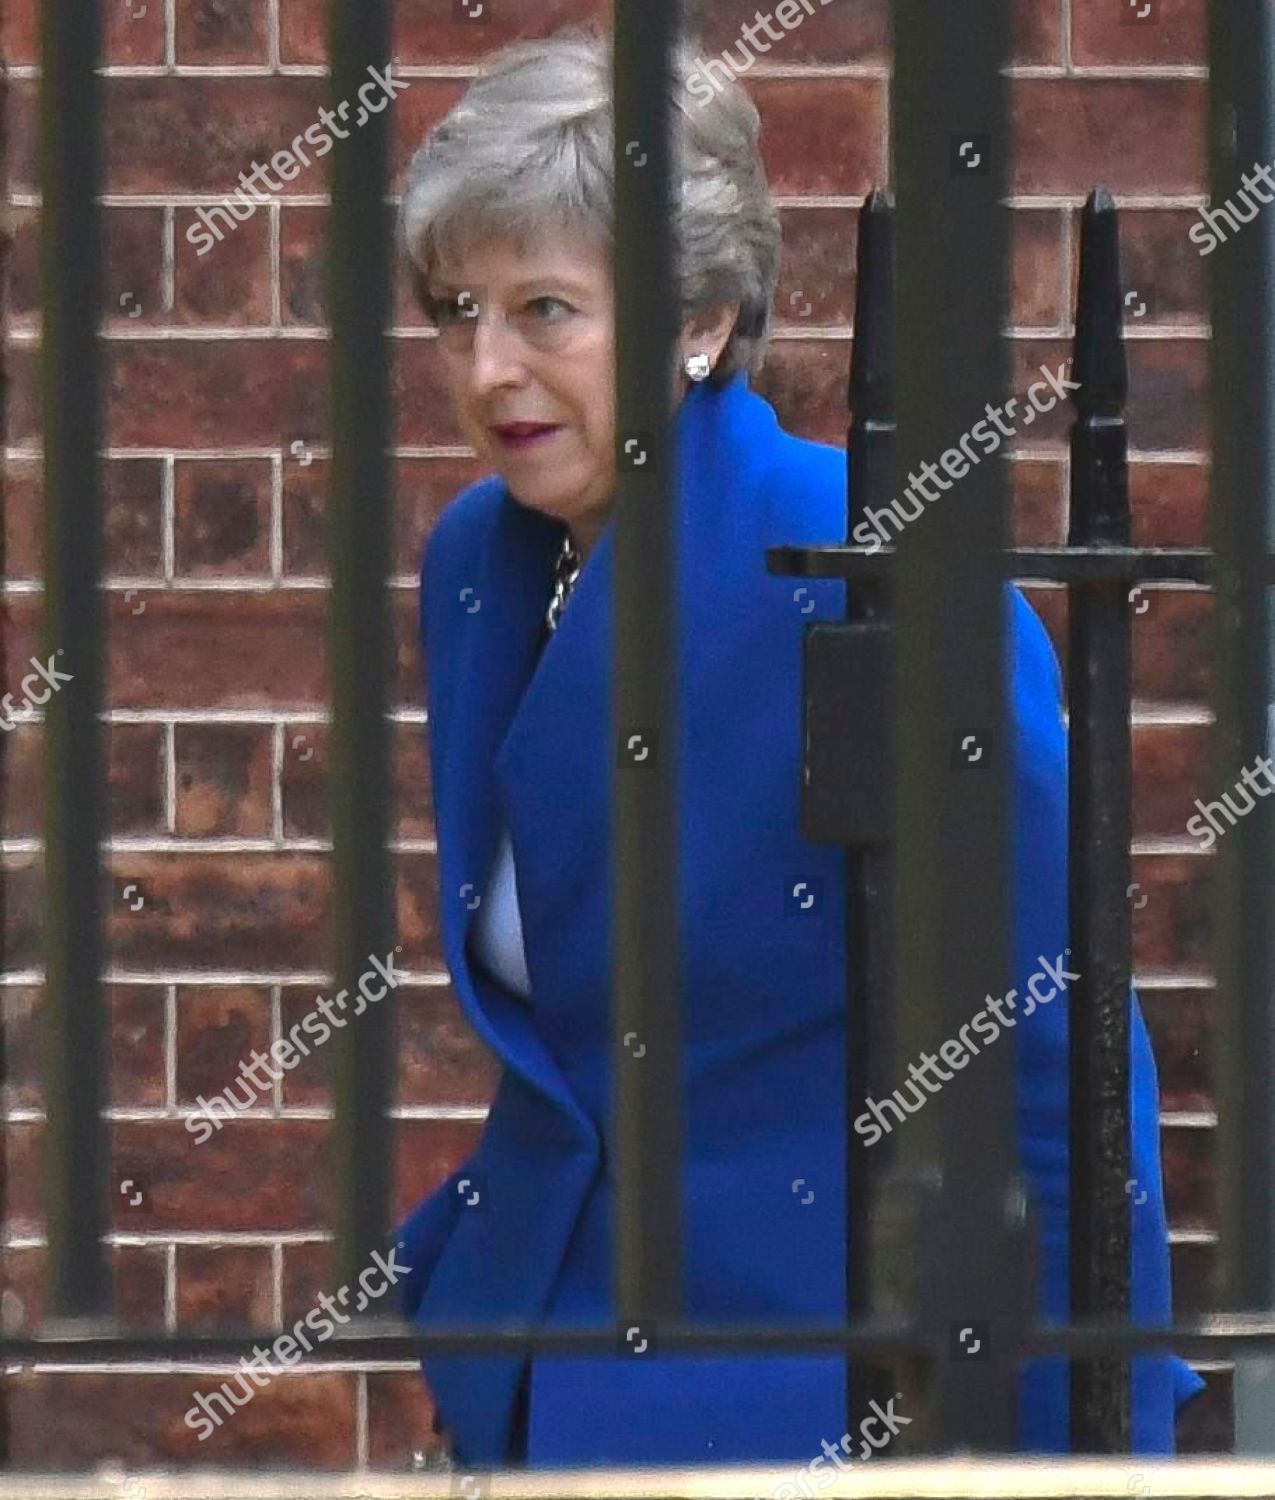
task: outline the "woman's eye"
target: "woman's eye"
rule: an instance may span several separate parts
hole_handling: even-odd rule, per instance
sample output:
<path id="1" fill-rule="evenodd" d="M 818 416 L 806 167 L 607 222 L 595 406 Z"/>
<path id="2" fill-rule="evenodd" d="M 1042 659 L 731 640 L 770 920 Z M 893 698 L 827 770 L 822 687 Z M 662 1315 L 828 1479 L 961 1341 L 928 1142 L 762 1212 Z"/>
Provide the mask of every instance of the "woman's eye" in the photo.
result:
<path id="1" fill-rule="evenodd" d="M 556 321 L 571 311 L 570 305 L 558 298 L 546 295 L 532 299 L 527 305 L 528 309 L 534 312 L 536 316 L 545 321 Z"/>

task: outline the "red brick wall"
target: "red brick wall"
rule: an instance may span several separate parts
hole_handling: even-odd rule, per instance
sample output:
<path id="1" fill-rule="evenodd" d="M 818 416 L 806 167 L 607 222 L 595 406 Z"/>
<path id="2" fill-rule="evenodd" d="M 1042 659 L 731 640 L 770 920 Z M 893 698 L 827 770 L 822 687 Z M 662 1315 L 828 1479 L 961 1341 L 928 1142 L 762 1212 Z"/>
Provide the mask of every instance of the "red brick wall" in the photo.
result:
<path id="1" fill-rule="evenodd" d="M 329 1096 L 322 1054 L 287 1077 L 280 1096 L 197 1149 L 181 1120 L 196 1095 L 224 1088 L 252 1047 L 263 1047 L 326 990 L 331 910 L 324 787 L 327 696 L 322 508 L 325 478 L 324 163 L 316 163 L 202 259 L 184 237 L 194 215 L 314 121 L 325 94 L 322 0 L 111 0 L 106 148 L 111 840 L 110 986 L 115 1177 L 141 1186 L 115 1198 L 114 1251 L 122 1318 L 135 1328 L 206 1329 L 294 1318 L 330 1280 Z M 1014 78 L 1012 382 L 1068 355 L 1079 203 L 1104 182 L 1122 203 L 1127 282 L 1147 308 L 1130 326 L 1132 472 L 1138 540 L 1191 545 L 1204 539 L 1206 350 L 1203 265 L 1185 234 L 1204 190 L 1204 0 L 1162 0 L 1146 25 L 1124 24 L 1118 0 L 1017 0 Z M 1197 1302 L 1211 1252 L 1210 1101 L 1201 1055 L 1212 1012 L 1204 917 L 1205 862 L 1184 830 L 1194 796 L 1206 794 L 1206 595 L 1157 589 L 1136 621 L 1136 862 L 1136 963 L 1161 1069 L 1176 1272 L 1182 1305 Z M 476 471 L 446 407 L 419 314 L 400 295 L 395 374 L 399 513 L 394 568 L 397 919 L 414 982 L 400 997 L 398 1209 L 428 1191 L 475 1142 L 494 1080 L 492 1062 L 461 1019 L 442 964 L 412 574 L 437 513 Z M 887 174 L 889 83 L 884 0 L 833 0 L 749 73 L 786 234 L 778 335 L 761 386 L 793 430 L 839 441 L 854 289 L 851 256 L 858 203 Z M 274 1385 L 202 1446 L 181 1421 L 193 1395 L 222 1377 L 160 1371 L 22 1374 L 14 1385 L 15 1452 L 26 1461 L 179 1460 L 402 1465 L 431 1445 L 427 1403 L 412 1369 L 299 1373 Z M 14 1329 L 39 1322 L 40 725 L 11 733 L 4 807 L 8 964 L 2 1006 L 13 1075 L 7 1093 L 11 1206 L 3 1319 Z M 36 649 L 40 577 L 34 148 L 37 0 L 7 0 L 1 36 L 10 71 L 8 186 L 18 226 L 9 272 L 5 651 L 17 663 Z M 394 113 L 395 173 L 489 47 L 596 12 L 589 0 L 487 0 L 490 25 L 454 21 L 452 0 L 399 0 L 393 56 L 410 85 Z M 1066 484 L 1065 415 L 1041 419 L 1013 456 L 1017 532 L 1024 542 L 1062 539 Z M 754 0 L 712 0 L 704 55 L 734 44 Z M 1059 594 L 1038 590 L 1037 601 L 1061 645 Z M 145 894 L 137 912 L 121 896 L 130 881 Z"/>

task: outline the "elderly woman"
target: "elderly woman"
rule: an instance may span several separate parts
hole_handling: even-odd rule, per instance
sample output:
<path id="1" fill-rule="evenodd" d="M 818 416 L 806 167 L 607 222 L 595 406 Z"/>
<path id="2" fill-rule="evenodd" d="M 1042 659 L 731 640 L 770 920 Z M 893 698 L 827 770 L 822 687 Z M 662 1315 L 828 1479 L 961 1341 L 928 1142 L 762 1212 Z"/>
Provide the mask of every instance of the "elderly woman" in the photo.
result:
<path id="1" fill-rule="evenodd" d="M 479 1146 L 405 1224 L 409 1314 L 426 1327 L 490 1322 L 613 1325 L 611 1245 L 614 1186 L 609 1159 L 611 510 L 615 488 L 611 106 L 608 44 L 584 33 L 509 48 L 489 65 L 416 153 L 402 197 L 401 237 L 463 431 L 492 473 L 459 494 L 437 522 L 423 557 L 421 611 L 446 963 L 467 1017 L 504 1066 Z M 701 102 L 688 94 L 685 56 L 674 95 L 677 287 L 683 318 L 675 392 L 680 549 L 688 560 L 679 585 L 680 836 L 686 1098 L 684 1240 L 685 1318 L 702 1322 L 844 1318 L 844 851 L 799 836 L 801 639 L 810 620 L 842 618 L 844 584 L 808 584 L 815 605 L 765 570 L 766 547 L 845 538 L 845 454 L 787 434 L 748 380 L 765 355 L 781 233 L 759 158 L 757 112 L 738 87 Z M 810 1460 L 845 1427 L 845 1362 L 839 1357 L 541 1356 L 427 1356 L 422 1365 L 457 1460 L 472 1465 Z M 1065 748 L 1057 664 L 1040 621 L 1013 590 L 1008 658 L 1017 728 L 1014 982 L 1021 994 L 1039 958 L 1065 951 Z M 1020 1153 L 1042 1208 L 1042 1309 L 1066 1314 L 1066 1008 L 1062 997 L 1017 1027 Z M 1153 1063 L 1141 1017 L 1134 1017 L 1134 1174 L 1146 1190 L 1134 1210 L 1135 1312 L 1145 1319 L 1168 1314 L 1169 1284 Z M 1166 1356 L 1136 1362 L 1133 1435 L 1140 1451 L 1172 1452 L 1174 1409 L 1200 1382 Z M 1066 1367 L 1044 1360 L 1023 1373 L 1020 1438 L 1027 1451 L 1067 1449 Z M 790 893 L 803 880 L 825 893 L 814 910 Z"/>

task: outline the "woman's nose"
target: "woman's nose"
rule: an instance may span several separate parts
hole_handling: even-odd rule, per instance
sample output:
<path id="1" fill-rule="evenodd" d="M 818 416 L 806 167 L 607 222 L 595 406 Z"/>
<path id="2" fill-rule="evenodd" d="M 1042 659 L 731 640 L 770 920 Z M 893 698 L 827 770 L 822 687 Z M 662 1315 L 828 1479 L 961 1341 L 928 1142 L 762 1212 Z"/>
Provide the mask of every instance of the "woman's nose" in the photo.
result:
<path id="1" fill-rule="evenodd" d="M 502 316 L 491 316 L 484 312 L 477 320 L 474 331 L 470 375 L 471 384 L 476 394 L 481 394 L 495 387 L 519 384 L 524 377 L 521 339 Z"/>

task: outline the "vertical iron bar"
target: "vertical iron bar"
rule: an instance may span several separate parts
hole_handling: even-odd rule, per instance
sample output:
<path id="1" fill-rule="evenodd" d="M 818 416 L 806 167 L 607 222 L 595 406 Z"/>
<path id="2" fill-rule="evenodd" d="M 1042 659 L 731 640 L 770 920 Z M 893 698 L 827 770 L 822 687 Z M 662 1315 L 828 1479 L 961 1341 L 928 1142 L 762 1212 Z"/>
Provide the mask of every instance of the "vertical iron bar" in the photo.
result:
<path id="1" fill-rule="evenodd" d="M 1272 664 L 1265 570 L 1275 506 L 1275 401 L 1272 299 L 1275 295 L 1275 221 L 1268 210 L 1254 208 L 1251 223 L 1224 223 L 1227 203 L 1258 203 L 1253 169 L 1275 158 L 1275 19 L 1264 0 L 1237 0 L 1209 8 L 1210 120 L 1210 195 L 1221 243 L 1209 251 L 1212 335 L 1212 544 L 1215 550 L 1213 696 L 1216 720 L 1210 801 L 1231 792 L 1234 801 L 1246 794 L 1241 774 L 1270 752 L 1267 717 Z M 1218 838 L 1213 891 L 1214 963 L 1220 1000 L 1218 1062 L 1221 1249 L 1218 1292 L 1224 1308 L 1245 1311 L 1275 1309 L 1275 968 L 1271 948 L 1272 808 L 1263 790 L 1252 810 Z M 1275 1452 L 1275 1362 L 1238 1360 L 1237 1371 L 1237 1447 L 1248 1454 Z"/>
<path id="2" fill-rule="evenodd" d="M 885 1081 L 894 1062 L 889 1026 L 893 925 L 890 908 L 893 868 L 888 844 L 854 844 L 846 848 L 846 1201 L 847 1223 L 846 1302 L 850 1322 L 867 1318 L 873 1310 L 872 1263 L 875 1184 L 888 1163 L 883 1143 L 874 1157 L 866 1139 L 851 1126 L 869 1096 L 878 1097 L 894 1085 Z M 893 402 L 894 230 L 892 206 L 886 193 L 876 188 L 865 202 L 859 216 L 853 348 L 847 396 L 852 422 L 847 437 L 847 539 L 866 508 L 887 506 L 892 492 L 895 437 Z M 880 1367 L 847 1360 L 847 1432 L 858 1433 L 874 1399 L 886 1395 Z M 846 588 L 846 622 L 873 623 L 888 642 L 887 587 L 864 583 Z"/>
<path id="3" fill-rule="evenodd" d="M 676 450 L 669 419 L 677 322 L 672 299 L 670 75 L 681 10 L 676 0 L 616 0 L 614 30 L 617 466 L 613 617 L 614 647 L 613 727 L 615 732 L 613 1017 L 615 1030 L 616 1296 L 620 1326 L 679 1315 L 681 1304 L 682 1101 L 676 836 L 675 567 Z M 628 1032 L 639 1038 L 631 1049 L 622 1042 Z"/>
<path id="4" fill-rule="evenodd" d="M 895 74 L 893 113 L 897 192 L 897 496 L 918 472 L 933 501 L 899 535 L 895 591 L 897 740 L 895 1012 L 903 1060 L 936 1052 L 985 1001 L 1008 990 L 1009 851 L 1007 777 L 1012 747 L 1003 684 L 1007 621 L 1004 583 L 1005 477 L 1002 462 L 983 463 L 957 482 L 934 483 L 938 460 L 1004 393 L 1002 321 L 1006 300 L 1006 211 L 1002 205 L 1009 140 L 1002 71 L 1008 32 L 1004 0 L 968 6 L 933 0 L 894 0 Z M 1017 1440 L 1015 1364 L 1001 1350 L 1023 1314 L 1013 1286 L 1014 1254 L 1006 1235 L 1015 1148 L 1011 1042 L 987 1049 L 896 1128 L 899 1167 L 935 1184 L 942 1243 L 922 1239 L 923 1331 L 933 1355 L 926 1431 L 933 1447 L 1008 1451 Z"/>
<path id="5" fill-rule="evenodd" d="M 46 0 L 41 15 L 40 151 L 41 225 L 41 379 L 45 564 L 42 650 L 70 677 L 45 705 L 45 908 L 44 933 L 46 1040 L 44 1095 L 46 1112 L 45 1195 L 48 1236 L 48 1310 L 57 1317 L 102 1314 L 110 1307 L 110 1278 L 105 1246 L 107 1135 L 103 1120 L 101 969 L 103 956 L 101 843 L 105 809 L 104 738 L 101 722 L 105 625 L 100 589 L 103 526 L 99 451 L 101 444 L 99 321 L 102 303 L 100 210 L 97 203 L 101 181 L 100 9 L 95 0 Z"/>
<path id="6" fill-rule="evenodd" d="M 1131 953 L 1130 872 L 1130 595 L 1127 584 L 1073 585 L 1069 601 L 1069 891 L 1071 966 L 1079 975 L 1070 988 L 1070 1238 L 1071 1312 L 1076 1319 L 1104 1316 L 1123 1321 L 1130 1308 L 1130 1160 L 1129 1065 Z M 1083 210 L 1074 371 L 1080 389 L 1070 394 L 1078 414 L 1071 433 L 1071 498 L 1069 546 L 1129 545 L 1130 534 L 1125 407 L 1127 392 L 1117 214 L 1108 192 L 1094 192 Z M 1130 1442 L 1129 1364 L 1116 1354 L 1071 1364 L 1071 1440 L 1075 1452 L 1125 1452 Z"/>
<path id="7" fill-rule="evenodd" d="M 8 185 L 5 131 L 0 131 L 0 579 L 7 579 L 7 524 L 5 458 L 9 388 L 6 364 L 7 342 L 7 309 L 6 298 L 8 263 L 12 243 L 8 225 Z M 0 1370 L 0 1472 L 8 1466 L 10 1454 L 9 1409 L 10 1382 Z M 6 1121 L 0 1116 L 0 1223 L 8 1222 L 8 1163 L 9 1141 Z M 7 871 L 0 861 L 0 973 L 7 972 Z M 0 1099 L 8 1095 L 6 1016 L 0 1007 Z M 0 807 L 8 807 L 8 753 L 7 735 L 0 740 Z M 9 119 L 8 77 L 4 65 L 4 59 L 0 58 L 0 119 Z M 7 632 L 0 631 L 0 681 L 9 681 Z M 0 1244 L 0 1288 L 9 1285 L 9 1269 L 5 1246 Z"/>
<path id="8" fill-rule="evenodd" d="M 332 585 L 330 618 L 333 706 L 330 795 L 333 838 L 334 964 L 337 986 L 351 993 L 373 954 L 383 958 L 394 949 L 390 862 L 386 844 L 389 827 L 388 687 L 392 653 L 388 614 L 391 505 L 389 388 L 388 384 L 392 213 L 386 195 L 392 105 L 386 106 L 338 143 L 331 160 L 331 220 L 328 246 L 331 347 L 332 453 L 328 543 Z M 387 1112 L 392 1082 L 393 990 L 337 1035 L 335 1152 L 338 1165 L 338 1265 L 341 1278 L 352 1281 L 385 1236 L 389 1213 L 392 1140 Z M 331 102 L 355 107 L 358 90 L 391 55 L 388 0 L 330 0 Z"/>

